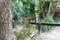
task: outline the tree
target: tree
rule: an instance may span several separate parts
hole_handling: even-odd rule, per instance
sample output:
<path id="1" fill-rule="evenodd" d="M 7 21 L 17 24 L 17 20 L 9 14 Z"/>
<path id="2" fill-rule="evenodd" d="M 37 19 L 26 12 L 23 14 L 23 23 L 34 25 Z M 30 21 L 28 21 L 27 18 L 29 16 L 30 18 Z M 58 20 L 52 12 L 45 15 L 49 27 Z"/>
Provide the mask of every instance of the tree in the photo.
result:
<path id="1" fill-rule="evenodd" d="M 15 40 L 15 37 L 12 30 L 12 18 L 11 5 L 11 0 L 0 0 L 0 40 Z"/>

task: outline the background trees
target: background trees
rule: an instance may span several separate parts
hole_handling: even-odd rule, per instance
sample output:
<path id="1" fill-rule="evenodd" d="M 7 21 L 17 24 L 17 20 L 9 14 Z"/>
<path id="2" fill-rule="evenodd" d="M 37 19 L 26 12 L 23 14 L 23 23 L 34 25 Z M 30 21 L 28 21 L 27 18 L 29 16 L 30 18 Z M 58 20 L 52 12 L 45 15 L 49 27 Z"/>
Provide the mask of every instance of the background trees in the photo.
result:
<path id="1" fill-rule="evenodd" d="M 13 19 L 15 23 L 16 23 L 16 21 L 20 22 L 19 27 L 20 29 L 18 29 L 16 25 L 19 23 L 15 24 L 15 26 L 16 28 L 14 29 L 14 33 L 17 37 L 18 40 L 25 40 L 26 39 L 27 40 L 26 37 L 29 37 L 32 33 L 33 32 L 37 30 L 37 28 L 36 25 L 31 25 L 31 24 L 29 24 L 29 20 L 30 18 L 35 18 L 36 15 L 35 14 L 40 15 L 40 18 L 39 21 L 41 21 L 41 22 L 51 22 L 51 20 L 53 20 L 52 17 L 49 16 L 50 17 L 46 16 L 49 8 L 49 4 L 51 3 L 49 1 L 41 1 L 41 0 L 12 0 L 12 12 L 13 12 Z M 43 28 L 43 30 L 47 29 L 47 27 Z M 22 17 L 22 22 L 20 22 Z M 50 19 L 49 20 L 46 19 L 51 18 L 51 20 Z M 21 25 L 21 23 L 23 24 Z M 25 37 L 25 36 L 27 36 Z M 19 21 L 18 20 L 19 20 Z M 23 39 L 24 38 L 24 39 Z"/>

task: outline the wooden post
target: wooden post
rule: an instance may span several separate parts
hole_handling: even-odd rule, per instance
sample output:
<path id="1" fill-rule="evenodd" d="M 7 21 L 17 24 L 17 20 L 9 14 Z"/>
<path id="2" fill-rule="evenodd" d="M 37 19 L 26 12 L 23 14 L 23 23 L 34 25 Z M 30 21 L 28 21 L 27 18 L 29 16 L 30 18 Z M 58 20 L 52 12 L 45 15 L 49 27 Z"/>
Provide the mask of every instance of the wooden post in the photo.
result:
<path id="1" fill-rule="evenodd" d="M 39 21 L 39 16 L 36 12 L 36 23 L 38 30 L 38 34 L 40 34 L 41 25 Z"/>
<path id="2" fill-rule="evenodd" d="M 41 24 L 39 23 L 37 23 L 38 30 L 38 34 L 40 34 L 41 26 Z"/>

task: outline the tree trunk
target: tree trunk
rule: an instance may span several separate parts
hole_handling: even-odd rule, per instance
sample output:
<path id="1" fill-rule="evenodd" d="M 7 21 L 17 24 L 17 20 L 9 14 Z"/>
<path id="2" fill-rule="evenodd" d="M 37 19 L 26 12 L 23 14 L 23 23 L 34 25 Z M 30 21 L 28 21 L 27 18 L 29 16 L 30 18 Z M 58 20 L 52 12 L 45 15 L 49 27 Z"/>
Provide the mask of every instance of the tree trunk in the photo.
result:
<path id="1" fill-rule="evenodd" d="M 11 6 L 11 0 L 0 0 L 0 40 L 15 40 L 15 38 L 13 34 L 12 27 L 12 19 Z"/>
<path id="2" fill-rule="evenodd" d="M 50 3 L 47 15 L 48 17 L 50 15 L 52 6 L 52 2 L 50 2 Z"/>
<path id="3" fill-rule="evenodd" d="M 44 18 L 45 16 L 45 11 L 43 7 L 44 7 L 44 1 L 43 0 L 39 0 L 40 9 L 41 13 L 40 14 L 41 18 Z"/>

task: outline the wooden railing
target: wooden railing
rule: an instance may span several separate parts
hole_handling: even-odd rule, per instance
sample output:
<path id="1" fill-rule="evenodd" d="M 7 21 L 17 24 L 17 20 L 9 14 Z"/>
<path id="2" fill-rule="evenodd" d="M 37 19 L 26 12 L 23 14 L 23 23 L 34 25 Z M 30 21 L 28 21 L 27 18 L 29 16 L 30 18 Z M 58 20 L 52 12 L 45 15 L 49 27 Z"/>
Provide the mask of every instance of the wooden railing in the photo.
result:
<path id="1" fill-rule="evenodd" d="M 38 29 L 38 34 L 40 34 L 41 25 L 53 26 L 53 27 L 56 26 L 60 26 L 60 24 L 52 23 L 39 23 L 41 22 L 37 23 L 36 24 L 36 20 L 29 20 L 29 23 L 32 24 L 37 25 Z"/>

